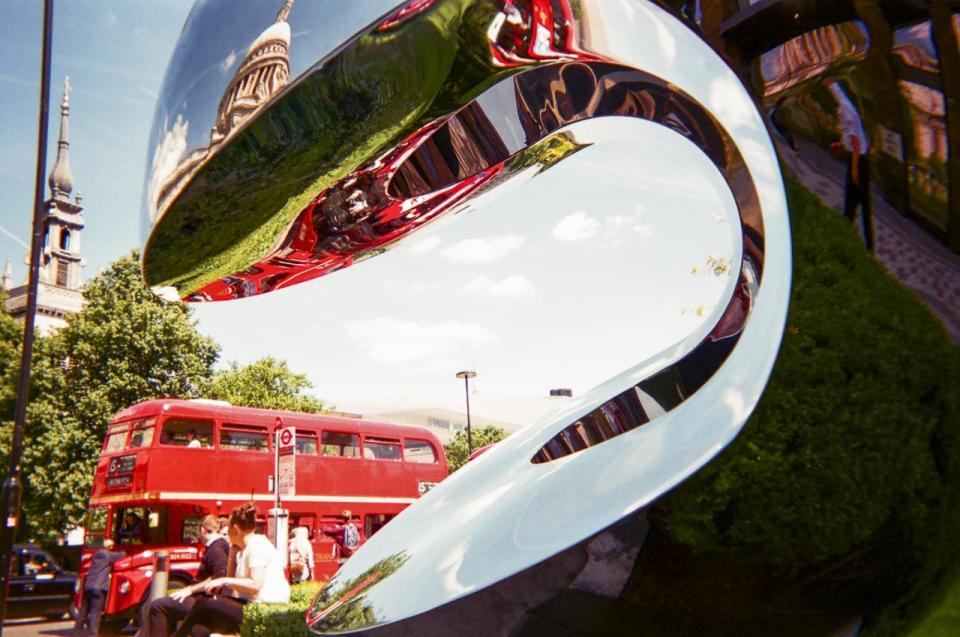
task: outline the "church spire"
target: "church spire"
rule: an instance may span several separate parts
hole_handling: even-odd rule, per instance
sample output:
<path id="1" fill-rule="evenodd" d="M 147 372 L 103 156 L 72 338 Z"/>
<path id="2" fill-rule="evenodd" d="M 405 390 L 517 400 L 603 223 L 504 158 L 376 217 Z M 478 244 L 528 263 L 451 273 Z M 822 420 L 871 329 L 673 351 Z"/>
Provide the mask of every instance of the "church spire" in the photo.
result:
<path id="1" fill-rule="evenodd" d="M 283 22 L 287 21 L 289 14 L 293 4 L 294 0 L 286 0 L 283 6 L 278 13 L 275 22 Z"/>
<path id="2" fill-rule="evenodd" d="M 73 178 L 69 164 L 69 99 L 70 87 L 69 76 L 64 79 L 64 92 L 61 107 L 61 113 L 60 132 L 57 155 L 54 166 L 50 174 L 48 182 L 53 198 L 68 199 L 73 187 Z"/>

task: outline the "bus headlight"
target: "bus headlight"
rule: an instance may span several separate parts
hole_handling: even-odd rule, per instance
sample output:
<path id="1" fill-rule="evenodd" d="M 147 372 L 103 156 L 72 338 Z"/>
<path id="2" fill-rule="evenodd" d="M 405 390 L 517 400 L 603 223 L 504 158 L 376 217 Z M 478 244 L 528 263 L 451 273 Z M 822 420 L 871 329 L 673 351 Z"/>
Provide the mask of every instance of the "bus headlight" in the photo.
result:
<path id="1" fill-rule="evenodd" d="M 118 591 L 121 595 L 125 595 L 129 592 L 131 587 L 129 580 L 123 579 L 118 587 Z"/>

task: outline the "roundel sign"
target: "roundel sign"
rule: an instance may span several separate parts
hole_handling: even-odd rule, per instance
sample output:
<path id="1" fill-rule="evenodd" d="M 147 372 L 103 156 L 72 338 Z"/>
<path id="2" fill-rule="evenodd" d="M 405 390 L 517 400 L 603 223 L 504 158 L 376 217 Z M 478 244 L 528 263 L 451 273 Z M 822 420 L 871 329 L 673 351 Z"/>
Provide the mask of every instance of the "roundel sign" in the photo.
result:
<path id="1" fill-rule="evenodd" d="M 291 447 L 295 444 L 294 443 L 295 436 L 293 427 L 287 427 L 282 429 L 280 433 L 280 448 Z"/>

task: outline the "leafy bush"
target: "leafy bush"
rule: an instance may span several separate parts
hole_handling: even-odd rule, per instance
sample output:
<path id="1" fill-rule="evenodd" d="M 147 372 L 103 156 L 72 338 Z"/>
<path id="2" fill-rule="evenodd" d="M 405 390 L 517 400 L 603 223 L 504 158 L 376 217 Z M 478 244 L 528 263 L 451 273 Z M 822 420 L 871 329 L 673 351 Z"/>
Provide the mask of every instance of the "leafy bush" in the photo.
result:
<path id="1" fill-rule="evenodd" d="M 851 225 L 796 183 L 788 183 L 794 244 L 794 277 L 792 303 L 780 355 L 764 397 L 737 440 L 709 465 L 650 509 L 651 531 L 639 567 L 623 597 L 647 610 L 675 618 L 682 631 L 752 634 L 823 634 L 863 621 L 866 635 L 899 635 L 931 608 L 957 573 L 960 562 L 960 500 L 960 350 L 948 340 L 940 323 L 867 254 Z"/>
<path id="2" fill-rule="evenodd" d="M 308 608 L 322 587 L 323 583 L 311 581 L 298 584 L 291 587 L 291 596 L 289 604 L 265 604 L 261 603 L 249 604 L 244 607 L 244 618 L 241 630 L 242 637 L 310 637 L 305 624 L 305 616 Z"/>

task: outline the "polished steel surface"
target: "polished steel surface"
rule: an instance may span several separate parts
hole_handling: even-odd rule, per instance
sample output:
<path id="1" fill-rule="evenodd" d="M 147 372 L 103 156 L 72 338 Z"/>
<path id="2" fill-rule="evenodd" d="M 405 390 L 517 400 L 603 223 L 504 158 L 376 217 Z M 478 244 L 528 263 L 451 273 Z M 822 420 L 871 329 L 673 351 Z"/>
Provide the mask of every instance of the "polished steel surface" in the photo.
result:
<path id="1" fill-rule="evenodd" d="M 673 254 L 650 263 L 638 262 L 629 235 L 608 241 L 612 264 L 630 277 L 614 294 L 625 299 L 609 318 L 646 334 L 615 346 L 627 357 L 604 363 L 596 387 L 485 453 L 381 530 L 337 574 L 311 608 L 307 621 L 314 632 L 340 633 L 393 624 L 480 591 L 583 542 L 650 503 L 704 464 L 734 438 L 760 396 L 777 353 L 790 288 L 790 242 L 782 182 L 766 129 L 741 81 L 702 41 L 671 16 L 647 2 L 499 3 L 445 0 L 407 3 L 385 19 L 357 16 L 367 29 L 314 50 L 317 59 L 299 68 L 293 61 L 301 41 L 290 34 L 321 27 L 317 17 L 286 3 L 263 33 L 237 26 L 211 44 L 209 25 L 237 12 L 232 4 L 211 2 L 197 6 L 182 37 L 158 112 L 148 206 L 154 224 L 144 252 L 144 275 L 155 291 L 189 300 L 219 300 L 256 295 L 324 275 L 350 276 L 359 261 L 386 262 L 409 234 L 450 242 L 458 229 L 477 223 L 511 224 L 501 205 L 540 182 L 548 184 L 536 204 L 511 222 L 545 230 L 562 206 L 563 181 L 597 194 L 580 216 L 654 205 L 648 221 Z M 700 301 L 691 319 L 653 331 L 629 308 L 629 297 L 658 287 L 693 290 Z M 717 188 L 708 198 L 712 213 L 698 217 L 678 203 L 705 178 Z M 629 165 L 650 152 L 685 158 L 685 169 L 662 165 L 648 175 Z M 217 86 L 200 86 L 233 55 L 253 39 L 233 76 L 221 72 Z M 562 262 L 575 247 L 557 240 L 542 262 Z M 617 280 L 600 262 L 578 266 L 585 275 Z M 599 322 L 576 326 L 574 342 L 598 329 Z M 687 180 L 668 185 L 674 169 Z M 712 281 L 705 287 L 698 277 L 701 267 Z M 649 298 L 649 315 L 663 311 Z M 327 32 L 353 33 L 339 24 Z M 240 15 L 236 25 L 256 22 Z M 632 340 L 646 344 L 642 355 Z"/>
<path id="2" fill-rule="evenodd" d="M 817 564 L 760 563 L 745 570 L 771 588 L 762 595 L 735 580 L 744 565 L 698 554 L 670 535 L 672 490 L 737 437 L 765 386 L 783 331 L 790 281 L 790 241 L 781 173 L 851 221 L 877 259 L 936 312 L 955 339 L 960 338 L 960 158 L 949 151 L 960 142 L 960 126 L 950 107 L 960 99 L 960 3 L 949 0 L 788 0 L 721 2 L 656 0 L 416 0 L 407 2 L 271 3 L 199 2 L 189 20 L 164 87 L 151 146 L 144 276 L 166 298 L 208 302 L 257 296 L 314 279 L 317 302 L 303 302 L 305 316 L 363 312 L 354 296 L 376 294 L 393 311 L 437 318 L 438 323 L 359 320 L 346 335 L 380 358 L 356 379 L 376 394 L 397 383 L 416 393 L 416 382 L 379 369 L 406 360 L 396 341 L 430 325 L 472 330 L 474 345 L 434 356 L 444 371 L 481 368 L 484 382 L 497 376 L 477 353 L 508 331 L 513 351 L 495 362 L 522 368 L 531 377 L 569 378 L 583 371 L 595 387 L 481 455 L 380 531 L 349 561 L 313 604 L 307 622 L 315 633 L 522 635 L 535 611 L 562 618 L 554 604 L 581 590 L 625 604 L 623 625 L 608 634 L 633 634 L 638 621 L 655 635 L 680 625 L 719 630 L 710 615 L 743 599 L 743 634 L 852 634 L 884 612 L 923 600 L 911 573 L 874 583 L 875 551 L 895 550 L 900 564 L 920 546 L 893 522 Z M 724 572 L 723 591 L 704 595 L 705 582 L 670 582 L 687 624 L 636 598 L 664 581 L 672 558 L 699 574 Z M 732 508 L 721 523 L 771 530 Z M 495 317 L 474 318 L 497 297 L 513 302 Z M 844 480 L 861 479 L 839 474 L 821 499 L 842 498 Z M 597 634 L 605 618 L 595 617 L 574 634 Z M 331 346 L 343 335 L 327 331 L 310 337 Z M 928 506 L 919 493 L 903 509 Z M 781 511 L 794 506 L 766 495 Z M 818 465 L 816 454 L 793 460 Z M 750 429 L 737 444 L 752 445 Z"/>
<path id="3" fill-rule="evenodd" d="M 446 241 L 458 227 L 496 215 L 497 200 L 544 180 L 574 180 L 579 188 L 616 191 L 603 205 L 624 209 L 644 200 L 643 189 L 617 191 L 612 184 L 646 177 L 628 166 L 637 153 L 685 152 L 693 172 L 719 179 L 711 234 L 720 250 L 697 248 L 684 258 L 715 277 L 707 300 L 678 334 L 653 338 L 659 348 L 622 366 L 607 366 L 598 386 L 485 453 L 380 531 L 348 562 L 316 601 L 307 619 L 313 631 L 335 634 L 393 624 L 480 591 L 581 543 L 652 502 L 708 461 L 736 435 L 758 399 L 776 356 L 790 288 L 790 243 L 782 182 L 766 129 L 741 81 L 701 40 L 668 14 L 647 2 L 499 3 L 448 0 L 414 3 L 331 46 L 302 71 L 283 58 L 300 44 L 288 35 L 317 25 L 286 3 L 265 33 L 246 32 L 218 48 L 208 68 L 254 39 L 232 79 L 226 76 L 198 114 L 180 117 L 179 109 L 202 107 L 181 95 L 196 88 L 203 71 L 167 83 L 191 88 L 166 90 L 158 118 L 156 158 L 183 121 L 198 122 L 211 133 L 194 138 L 147 191 L 155 222 L 144 255 L 144 276 L 161 293 L 190 300 L 219 300 L 256 295 L 324 275 L 349 276 L 360 260 L 388 260 L 388 250 L 416 232 Z M 698 267 L 681 274 L 670 259 L 629 271 L 634 283 L 619 295 L 666 277 L 671 288 L 696 287 Z M 192 48 L 210 46 L 198 24 L 234 7 L 208 2 L 193 15 L 174 60 L 186 67 Z M 697 233 L 680 210 L 652 210 L 651 223 L 666 236 L 679 229 L 673 251 L 684 255 Z M 524 210 L 524 223 L 544 225 L 560 202 L 547 191 L 535 209 Z M 613 173 L 608 177 L 583 170 L 593 162 Z M 604 269 L 581 265 L 590 276 L 608 277 Z"/>

